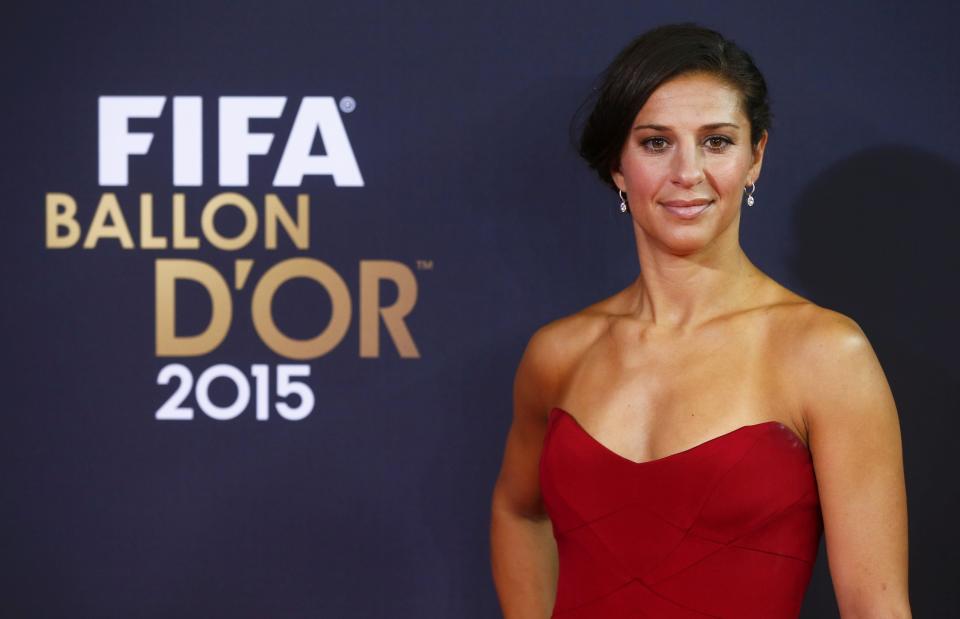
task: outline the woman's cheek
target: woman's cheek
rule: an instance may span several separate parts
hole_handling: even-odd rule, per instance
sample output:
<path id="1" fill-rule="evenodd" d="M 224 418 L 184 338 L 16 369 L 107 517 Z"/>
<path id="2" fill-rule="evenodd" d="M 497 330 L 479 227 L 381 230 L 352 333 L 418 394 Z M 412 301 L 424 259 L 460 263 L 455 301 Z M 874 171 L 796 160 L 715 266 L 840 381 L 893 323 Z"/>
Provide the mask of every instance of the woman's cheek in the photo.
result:
<path id="1" fill-rule="evenodd" d="M 715 165 L 711 166 L 710 173 L 720 186 L 726 189 L 736 188 L 740 186 L 743 179 L 745 177 L 747 168 L 738 161 L 728 161 L 726 162 L 719 162 Z"/>
<path id="2" fill-rule="evenodd" d="M 662 161 L 655 160 L 643 162 L 643 165 L 637 165 L 634 169 L 635 183 L 639 186 L 646 190 L 654 190 L 665 181 L 669 173 L 669 165 Z"/>

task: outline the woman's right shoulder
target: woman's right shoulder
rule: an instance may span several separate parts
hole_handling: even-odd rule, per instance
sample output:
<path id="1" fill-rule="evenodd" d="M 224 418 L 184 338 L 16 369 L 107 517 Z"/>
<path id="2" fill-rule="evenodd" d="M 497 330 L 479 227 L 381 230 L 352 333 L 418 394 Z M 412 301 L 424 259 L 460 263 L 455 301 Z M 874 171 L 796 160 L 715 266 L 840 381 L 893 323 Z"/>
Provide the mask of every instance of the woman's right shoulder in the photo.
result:
<path id="1" fill-rule="evenodd" d="M 609 329 L 610 323 L 609 299 L 604 299 L 577 311 L 554 319 L 544 324 L 535 330 L 527 342 L 526 352 L 538 364 L 558 370 L 575 363 L 591 345 Z"/>
<path id="2" fill-rule="evenodd" d="M 609 321 L 597 303 L 579 311 L 552 320 L 538 327 L 529 338 L 518 367 L 515 387 L 521 397 L 519 401 L 531 409 L 541 411 L 545 414 L 554 404 L 559 396 L 566 378 L 573 370 L 586 351 L 608 329 Z"/>

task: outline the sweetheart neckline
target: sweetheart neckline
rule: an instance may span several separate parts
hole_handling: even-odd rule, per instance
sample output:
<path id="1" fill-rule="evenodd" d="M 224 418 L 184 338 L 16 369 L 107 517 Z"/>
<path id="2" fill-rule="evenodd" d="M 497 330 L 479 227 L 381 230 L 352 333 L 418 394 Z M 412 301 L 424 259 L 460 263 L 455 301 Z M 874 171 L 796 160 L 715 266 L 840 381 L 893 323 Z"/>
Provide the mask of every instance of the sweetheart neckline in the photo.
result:
<path id="1" fill-rule="evenodd" d="M 635 461 L 612 450 L 597 439 L 584 428 L 573 414 L 555 405 L 547 415 L 551 415 L 557 411 L 564 414 L 574 425 L 577 429 L 593 443 L 612 456 L 635 466 L 650 465 L 681 457 L 713 443 L 736 434 L 744 430 L 753 429 L 773 424 L 779 425 L 791 434 L 793 438 L 806 448 L 805 444 L 795 432 L 780 421 L 770 420 L 753 424 L 744 425 L 709 439 L 685 449 L 657 458 L 641 461 Z"/>

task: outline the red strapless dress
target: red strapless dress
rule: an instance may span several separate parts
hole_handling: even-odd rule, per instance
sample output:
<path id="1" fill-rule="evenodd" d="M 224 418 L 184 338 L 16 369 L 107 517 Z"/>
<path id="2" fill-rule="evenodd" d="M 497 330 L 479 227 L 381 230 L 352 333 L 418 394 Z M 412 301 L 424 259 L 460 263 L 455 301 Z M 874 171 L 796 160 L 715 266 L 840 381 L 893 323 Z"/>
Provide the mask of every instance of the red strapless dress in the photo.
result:
<path id="1" fill-rule="evenodd" d="M 730 618 L 795 619 L 799 613 L 818 549 L 823 524 L 810 452 L 792 430 L 775 421 L 745 426 L 681 452 L 647 462 L 635 462 L 613 452 L 589 435 L 569 413 L 557 407 L 551 410 L 540 462 L 540 486 L 560 555 L 557 595 L 552 617 L 567 619 L 677 619 Z"/>

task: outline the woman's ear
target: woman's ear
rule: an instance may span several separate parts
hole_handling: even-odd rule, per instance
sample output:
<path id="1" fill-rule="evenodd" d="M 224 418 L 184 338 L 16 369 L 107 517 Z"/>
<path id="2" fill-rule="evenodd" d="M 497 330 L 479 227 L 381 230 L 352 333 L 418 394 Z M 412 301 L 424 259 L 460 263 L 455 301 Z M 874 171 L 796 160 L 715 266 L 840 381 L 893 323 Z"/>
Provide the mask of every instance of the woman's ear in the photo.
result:
<path id="1" fill-rule="evenodd" d="M 768 133 L 765 129 L 756 146 L 753 147 L 753 163 L 748 172 L 748 183 L 755 183 L 759 177 L 762 166 L 763 158 L 768 138 Z"/>
<path id="2" fill-rule="evenodd" d="M 613 181 L 617 188 L 621 191 L 626 191 L 626 187 L 625 182 L 623 175 L 619 169 L 611 169 L 611 177 Z"/>

